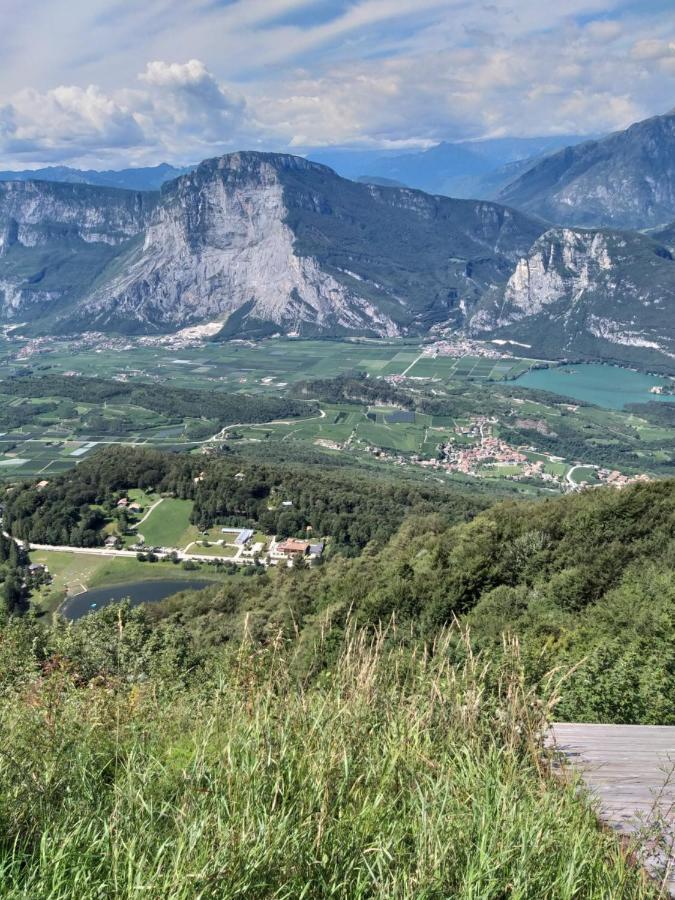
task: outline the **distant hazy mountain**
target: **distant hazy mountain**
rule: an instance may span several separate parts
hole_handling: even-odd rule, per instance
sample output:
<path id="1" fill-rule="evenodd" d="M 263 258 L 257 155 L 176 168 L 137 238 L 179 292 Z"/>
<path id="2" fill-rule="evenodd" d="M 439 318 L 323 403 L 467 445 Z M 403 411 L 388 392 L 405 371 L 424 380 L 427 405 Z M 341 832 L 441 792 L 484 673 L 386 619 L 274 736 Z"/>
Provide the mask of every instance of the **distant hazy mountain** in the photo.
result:
<path id="1" fill-rule="evenodd" d="M 443 142 L 425 151 L 383 154 L 379 151 L 358 151 L 346 149 L 330 148 L 310 153 L 309 158 L 332 168 L 344 177 L 355 179 L 361 176 L 386 178 L 434 194 L 464 198 L 490 199 L 503 187 L 536 161 L 540 156 L 581 140 L 579 136 L 568 136 L 525 138 L 502 138 L 471 142 Z"/>
<path id="2" fill-rule="evenodd" d="M 533 355 L 601 357 L 673 368 L 675 354 L 675 261 L 664 245 L 641 233 L 553 228 L 539 219 L 492 202 L 451 199 L 409 189 L 358 183 L 342 178 L 325 166 L 291 155 L 244 152 L 206 161 L 190 173 L 165 184 L 160 192 L 134 192 L 97 186 L 35 182 L 0 182 L 0 321 L 27 322 L 34 333 L 71 333 L 90 329 L 128 333 L 166 332 L 209 322 L 225 337 L 294 332 L 306 335 L 423 335 L 436 326 L 529 344 Z"/>
<path id="3" fill-rule="evenodd" d="M 153 167 L 131 168 L 115 171 L 80 170 L 62 166 L 20 171 L 0 171 L 0 181 L 33 181 L 38 180 L 54 182 L 75 183 L 114 187 L 132 190 L 151 191 L 157 190 L 167 181 L 191 171 L 195 167 L 177 168 L 165 163 Z"/>
<path id="4" fill-rule="evenodd" d="M 562 224 L 585 226 L 609 225 L 617 227 L 644 228 L 665 224 L 675 219 L 675 111 L 634 124 L 624 131 L 562 150 L 540 161 L 499 193 L 498 200 Z"/>

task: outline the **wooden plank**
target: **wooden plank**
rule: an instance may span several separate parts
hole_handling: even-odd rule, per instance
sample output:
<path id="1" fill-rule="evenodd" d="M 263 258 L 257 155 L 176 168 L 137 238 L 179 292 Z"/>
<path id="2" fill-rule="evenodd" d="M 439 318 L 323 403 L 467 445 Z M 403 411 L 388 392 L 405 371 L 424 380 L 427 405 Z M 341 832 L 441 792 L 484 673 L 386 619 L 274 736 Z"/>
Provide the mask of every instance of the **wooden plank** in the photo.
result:
<path id="1" fill-rule="evenodd" d="M 664 836 L 665 846 L 660 848 L 654 840 L 647 840 L 644 863 L 653 874 L 665 871 L 665 881 L 671 896 L 675 896 L 675 727 L 658 726 L 607 725 L 575 723 L 557 723 L 552 728 L 552 743 L 581 774 L 585 783 L 596 799 L 599 818 L 620 834 L 628 838 L 645 835 L 651 826 L 659 824 Z"/>

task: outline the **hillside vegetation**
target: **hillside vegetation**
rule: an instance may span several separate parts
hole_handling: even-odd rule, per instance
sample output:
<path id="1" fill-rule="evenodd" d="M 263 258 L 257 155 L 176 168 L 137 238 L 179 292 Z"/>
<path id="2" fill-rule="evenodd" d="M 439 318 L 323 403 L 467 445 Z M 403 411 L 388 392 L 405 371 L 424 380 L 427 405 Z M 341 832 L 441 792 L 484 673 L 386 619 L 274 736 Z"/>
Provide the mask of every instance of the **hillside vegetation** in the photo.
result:
<path id="1" fill-rule="evenodd" d="M 172 622 L 173 629 L 207 656 L 225 644 L 242 640 L 245 628 L 254 640 L 264 643 L 278 633 L 298 643 L 296 662 L 302 675 L 317 665 L 313 647 L 327 628 L 339 638 L 350 615 L 359 625 L 373 629 L 393 618 L 412 644 L 433 642 L 441 629 L 459 619 L 470 627 L 472 648 L 500 655 L 504 632 L 520 637 L 525 672 L 531 685 L 553 666 L 576 667 L 576 675 L 563 688 L 560 708 L 565 718 L 600 721 L 675 724 L 675 479 L 642 484 L 624 490 L 598 489 L 547 501 L 497 503 L 485 509 L 488 499 L 445 488 L 364 476 L 354 471 L 252 461 L 227 455 L 213 459 L 126 448 L 109 448 L 40 489 L 24 486 L 7 495 L 4 524 L 16 537 L 37 542 L 97 546 L 105 538 L 104 524 L 115 512 L 117 497 L 133 488 L 151 487 L 193 501 L 192 520 L 201 530 L 219 524 L 244 526 L 284 537 L 313 535 L 328 542 L 323 566 L 273 570 L 253 578 L 225 577 L 218 586 L 149 608 L 151 620 Z M 330 642 L 324 646 L 320 665 L 328 667 L 334 663 Z M 465 651 L 455 647 L 456 661 L 462 664 Z"/>
<path id="2" fill-rule="evenodd" d="M 329 624 L 338 634 L 351 614 L 362 626 L 373 627 L 393 617 L 412 642 L 432 642 L 441 629 L 458 618 L 470 627 L 472 648 L 500 656 L 504 632 L 518 636 L 522 646 L 524 671 L 531 685 L 552 668 L 575 669 L 575 675 L 561 688 L 560 718 L 587 721 L 675 724 L 675 539 L 675 480 L 637 486 L 621 492 L 598 490 L 547 502 L 497 504 L 467 523 L 451 524 L 441 516 L 411 517 L 384 545 L 369 544 L 358 559 L 335 558 L 308 572 L 280 571 L 245 585 L 233 580 L 195 596 L 174 600 L 148 610 L 152 617 L 169 616 L 179 627 L 186 627 L 203 648 L 241 639 L 245 625 L 263 643 L 280 629 L 290 637 L 298 633 L 307 653 Z M 456 663 L 466 658 L 462 644 L 454 648 Z M 325 646 L 323 665 L 331 665 L 331 648 Z"/>
<path id="3" fill-rule="evenodd" d="M 571 775 L 555 776 L 543 741 L 551 718 L 675 724 L 674 480 L 639 485 L 621 492 L 601 489 L 548 501 L 486 505 L 450 490 L 422 488 L 336 471 L 169 454 L 113 447 L 38 491 L 22 489 L 8 496 L 7 523 L 26 532 L 105 511 L 119 491 L 150 484 L 192 496 L 197 521 L 212 515 L 243 524 L 264 521 L 286 533 L 304 534 L 308 522 L 333 531 L 323 565 L 224 575 L 217 585 L 142 608 L 114 604 L 71 624 L 4 607 L 0 648 L 0 896 L 14 900 L 84 898 L 410 898 L 647 898 L 659 895 L 639 870 L 641 840 L 623 848 L 612 833 L 600 831 L 591 807 Z M 294 498 L 290 513 L 276 505 L 282 496 Z"/>
<path id="4" fill-rule="evenodd" d="M 415 653 L 380 634 L 351 631 L 340 644 L 336 663 L 328 677 L 297 682 L 292 650 L 279 635 L 262 647 L 247 640 L 200 666 L 171 626 L 149 630 L 142 612 L 117 607 L 91 617 L 76 628 L 58 626 L 45 632 L 26 620 L 6 628 L 0 648 L 1 693 L 0 798 L 3 832 L 0 844 L 0 893 L 7 898 L 136 897 L 191 898 L 437 898 L 656 897 L 610 833 L 599 831 L 590 808 L 570 784 L 552 779 L 539 751 L 547 710 L 555 701 L 555 684 L 546 682 L 547 706 L 524 688 L 515 645 L 498 663 L 469 657 L 463 667 L 450 664 L 452 635 L 440 633 L 431 653 Z"/>

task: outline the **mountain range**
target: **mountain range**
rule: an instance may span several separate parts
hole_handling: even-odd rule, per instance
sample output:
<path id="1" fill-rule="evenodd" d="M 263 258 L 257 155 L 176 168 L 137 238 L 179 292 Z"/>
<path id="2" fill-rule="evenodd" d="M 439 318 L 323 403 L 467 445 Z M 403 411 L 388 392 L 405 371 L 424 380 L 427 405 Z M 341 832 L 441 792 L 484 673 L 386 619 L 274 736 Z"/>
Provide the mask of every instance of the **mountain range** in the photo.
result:
<path id="1" fill-rule="evenodd" d="M 241 152 L 203 162 L 194 170 L 164 184 L 159 192 L 142 192 L 80 184 L 31 181 L 0 182 L 0 308 L 4 322 L 29 322 L 32 333 L 73 333 L 91 329 L 129 333 L 159 333 L 202 324 L 222 337 L 259 336 L 283 331 L 308 335 L 402 335 L 464 329 L 475 335 L 528 343 L 535 355 L 597 357 L 668 367 L 675 358 L 673 319 L 675 260 L 663 242 L 641 234 L 600 229 L 589 230 L 554 227 L 540 218 L 496 203 L 432 196 L 416 190 L 353 182 L 317 163 L 291 155 Z"/>
<path id="2" fill-rule="evenodd" d="M 675 219 L 675 110 L 634 124 L 625 130 L 600 139 L 568 147 L 543 159 L 528 169 L 498 193 L 496 199 L 559 224 L 590 227 L 603 226 L 637 229 L 644 229 L 666 224 Z"/>
<path id="3" fill-rule="evenodd" d="M 119 170 L 82 170 L 64 166 L 53 166 L 31 170 L 11 171 L 0 171 L 0 181 L 44 181 L 105 186 L 140 191 L 158 191 L 165 182 L 191 171 L 192 167 L 177 167 L 163 163 L 156 166 L 131 168 Z"/>
<path id="4" fill-rule="evenodd" d="M 330 148 L 311 152 L 308 158 L 328 166 L 344 177 L 357 180 L 361 178 L 376 183 L 376 179 L 385 179 L 430 193 L 463 198 L 494 199 L 501 189 L 545 155 L 585 139 L 575 135 L 523 138 L 499 138 L 459 142 L 442 142 L 425 150 L 404 153 Z"/>

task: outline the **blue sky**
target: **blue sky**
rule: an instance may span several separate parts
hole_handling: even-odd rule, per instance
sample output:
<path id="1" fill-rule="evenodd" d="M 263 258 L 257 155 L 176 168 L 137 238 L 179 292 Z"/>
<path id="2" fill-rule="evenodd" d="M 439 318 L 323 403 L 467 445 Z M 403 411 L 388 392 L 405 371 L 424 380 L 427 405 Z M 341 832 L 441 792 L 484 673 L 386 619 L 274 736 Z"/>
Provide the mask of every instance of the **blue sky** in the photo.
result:
<path id="1" fill-rule="evenodd" d="M 675 4 L 670 0 L 560 0 L 556 3 L 534 0 L 232 0 L 1 0 L 0 37 L 0 167 L 63 163 L 96 167 L 192 161 L 242 147 L 305 149 L 333 145 L 392 149 L 428 146 L 440 140 L 463 140 L 490 136 L 595 133 L 613 130 L 675 106 Z"/>

